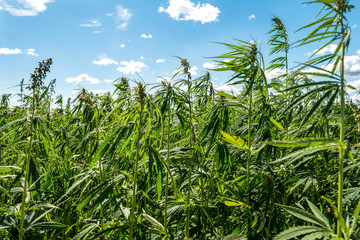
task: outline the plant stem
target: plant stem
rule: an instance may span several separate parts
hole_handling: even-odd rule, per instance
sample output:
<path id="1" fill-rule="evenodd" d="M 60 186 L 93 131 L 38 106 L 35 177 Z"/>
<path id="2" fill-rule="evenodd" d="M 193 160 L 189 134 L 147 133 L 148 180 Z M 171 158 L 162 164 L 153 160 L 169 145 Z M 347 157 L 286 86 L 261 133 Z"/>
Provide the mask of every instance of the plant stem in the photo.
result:
<path id="1" fill-rule="evenodd" d="M 186 210 L 186 230 L 185 239 L 189 239 L 191 237 L 189 237 L 190 213 L 190 207 L 191 187 L 192 169 L 192 165 L 191 164 L 189 168 L 188 189 L 187 195 Z M 188 91 L 189 111 L 189 139 L 190 157 L 192 160 L 193 162 L 192 140 L 192 111 L 191 96 L 191 92 L 190 77 L 188 77 L 188 82 L 187 80 L 188 86 Z"/>
<path id="2" fill-rule="evenodd" d="M 169 167 L 170 165 L 170 156 L 169 158 L 170 152 L 169 154 L 170 148 L 170 138 L 171 120 L 171 95 L 170 97 L 168 115 L 168 119 L 167 144 L 167 152 L 166 163 Z M 169 174 L 166 170 L 166 176 L 165 191 L 165 195 L 164 214 L 164 227 L 167 232 L 167 212 L 168 194 Z"/>
<path id="3" fill-rule="evenodd" d="M 134 221 L 134 214 L 136 206 L 136 196 L 137 180 L 138 164 L 140 156 L 140 149 L 141 129 L 142 124 L 143 104 L 143 100 L 141 96 L 140 97 L 140 108 L 138 126 L 137 136 L 136 143 L 136 156 L 134 174 L 133 186 L 132 191 L 133 189 L 132 199 L 132 203 L 130 215 L 130 234 L 129 239 L 131 240 L 133 239 Z"/>
<path id="4" fill-rule="evenodd" d="M 19 236 L 19 240 L 22 240 L 24 236 L 24 220 L 25 216 L 26 200 L 28 184 L 31 156 L 32 143 L 33 135 L 33 127 L 35 112 L 35 87 L 33 90 L 32 107 L 32 109 L 30 123 L 30 135 L 27 148 L 27 156 L 25 160 L 25 162 L 24 183 L 20 213 L 20 225 Z"/>
<path id="5" fill-rule="evenodd" d="M 345 149 L 344 148 L 340 148 L 339 157 L 339 163 L 338 186 L 338 206 L 339 216 L 337 222 L 337 234 L 340 238 L 342 234 L 341 227 L 341 219 L 343 216 L 343 184 L 344 176 L 343 169 L 345 153 Z M 340 142 L 344 143 L 345 127 L 345 88 L 344 69 L 345 45 L 344 43 L 342 47 L 340 68 L 341 80 L 340 100 L 341 104 L 341 112 L 340 133 Z M 343 33 L 344 31 L 344 27 L 342 21 L 341 22 L 341 27 Z"/>

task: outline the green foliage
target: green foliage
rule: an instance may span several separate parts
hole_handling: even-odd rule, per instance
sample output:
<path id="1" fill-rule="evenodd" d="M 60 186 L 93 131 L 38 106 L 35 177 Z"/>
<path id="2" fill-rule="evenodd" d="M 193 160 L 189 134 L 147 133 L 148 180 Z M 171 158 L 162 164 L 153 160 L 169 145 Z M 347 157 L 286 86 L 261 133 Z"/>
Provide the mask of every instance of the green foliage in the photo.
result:
<path id="1" fill-rule="evenodd" d="M 301 28 L 310 31 L 304 38 L 291 45 L 286 27 L 278 17 L 273 17 L 269 35 L 270 55 L 274 57 L 266 68 L 259 43 L 236 39 L 233 43 L 219 43 L 229 51 L 214 58 L 218 65 L 215 71 L 228 71 L 231 75 L 227 83 L 238 86 L 239 92 L 234 94 L 215 90 L 210 72 L 193 79 L 188 59 L 178 57 L 180 67 L 171 80 L 165 79 L 149 90 L 144 82 L 133 83 L 124 76 L 114 82 L 115 92 L 99 96 L 81 88 L 75 98 L 66 102 L 62 96 L 54 96 L 55 81 L 44 84 L 53 60 L 42 61 L 31 76 L 29 86 L 20 81 L 19 106 L 10 106 L 10 95 L 1 95 L 0 111 L 0 239 L 237 239 L 275 239 L 282 240 L 299 239 L 308 240 L 322 239 L 343 240 L 360 239 L 359 215 L 360 211 L 359 160 L 359 107 L 347 99 L 344 69 L 344 54 L 350 43 L 350 29 L 345 15 L 354 7 L 344 0 L 318 0 L 307 2 L 321 4 L 321 10 L 315 21 Z M 318 51 L 331 44 L 337 43 L 335 53 L 319 57 L 315 54 L 307 61 L 289 71 L 289 56 L 292 46 L 300 47 L 320 40 L 326 41 Z M 284 69 L 285 73 L 269 81 L 265 73 L 280 68 Z"/>

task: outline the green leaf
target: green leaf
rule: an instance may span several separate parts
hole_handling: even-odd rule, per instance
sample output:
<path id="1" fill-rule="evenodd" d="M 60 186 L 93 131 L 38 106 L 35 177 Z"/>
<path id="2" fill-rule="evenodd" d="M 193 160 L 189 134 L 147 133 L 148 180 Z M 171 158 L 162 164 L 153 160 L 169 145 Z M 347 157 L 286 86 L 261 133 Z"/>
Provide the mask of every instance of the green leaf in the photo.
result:
<path id="1" fill-rule="evenodd" d="M 312 226 L 298 226 L 284 231 L 274 237 L 274 240 L 287 240 L 295 238 L 299 236 L 314 233 L 319 232 L 323 232 L 323 229 L 318 227 Z"/>
<path id="2" fill-rule="evenodd" d="M 303 139 L 299 139 L 288 141 L 280 141 L 276 140 L 265 142 L 263 143 L 265 144 L 277 147 L 285 147 L 290 148 L 304 147 L 319 146 L 331 143 L 339 144 L 337 145 L 339 146 L 343 145 L 339 143 L 339 140 L 335 139 L 330 139 L 322 138 L 318 139 L 312 138 L 301 138 Z"/>
<path id="3" fill-rule="evenodd" d="M 7 173 L 13 171 L 21 171 L 22 169 L 16 166 L 0 166 L 0 174 L 5 173 Z"/>
<path id="4" fill-rule="evenodd" d="M 286 211 L 292 215 L 306 222 L 312 223 L 319 226 L 323 230 L 327 228 L 326 224 L 324 224 L 322 220 L 319 219 L 313 215 L 302 209 L 289 206 L 282 205 L 278 205 L 280 206 Z"/>
<path id="5" fill-rule="evenodd" d="M 269 118 L 270 122 L 276 127 L 281 130 L 284 131 L 285 131 L 282 125 L 274 119 L 270 117 Z"/>
<path id="6" fill-rule="evenodd" d="M 323 226 L 327 228 L 330 232 L 331 231 L 331 227 L 329 223 L 329 221 L 326 217 L 312 202 L 308 201 L 308 199 L 306 199 L 307 202 L 309 206 L 315 217 L 324 223 L 324 225 Z"/>
<path id="7" fill-rule="evenodd" d="M 165 232 L 165 229 L 163 225 L 154 218 L 151 216 L 147 214 L 143 213 L 142 215 L 155 227 L 159 229 L 164 232 Z"/>
<path id="8" fill-rule="evenodd" d="M 39 223 L 33 224 L 31 226 L 32 228 L 41 229 L 53 229 L 66 228 L 69 226 L 60 223 L 52 222 L 43 222 Z"/>
<path id="9" fill-rule="evenodd" d="M 355 230 L 355 228 L 357 224 L 357 220 L 359 216 L 360 210 L 360 199 L 359 201 L 356 208 L 354 212 L 353 221 L 352 219 L 352 224 L 349 231 L 349 235 L 347 239 L 350 239 L 351 236 Z"/>
<path id="10" fill-rule="evenodd" d="M 250 151 L 249 147 L 248 147 L 243 139 L 237 136 L 233 135 L 231 135 L 221 130 L 220 129 L 220 134 L 222 135 L 224 140 L 229 143 L 243 150 Z"/>
<path id="11" fill-rule="evenodd" d="M 231 201 L 224 201 L 224 203 L 226 206 L 235 207 L 240 206 L 244 206 L 248 208 L 252 208 L 250 206 L 244 203 L 239 201 L 235 202 Z"/>

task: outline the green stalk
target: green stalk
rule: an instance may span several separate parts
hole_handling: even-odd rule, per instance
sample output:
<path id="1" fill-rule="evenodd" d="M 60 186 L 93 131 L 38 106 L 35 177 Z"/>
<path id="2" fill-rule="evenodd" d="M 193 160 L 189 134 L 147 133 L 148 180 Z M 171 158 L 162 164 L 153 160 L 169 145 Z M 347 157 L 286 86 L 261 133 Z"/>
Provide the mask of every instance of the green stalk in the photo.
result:
<path id="1" fill-rule="evenodd" d="M 339 164 L 338 187 L 338 206 L 339 216 L 337 222 L 337 234 L 340 238 L 342 234 L 341 227 L 341 219 L 343 215 L 343 184 L 344 176 L 343 169 L 345 153 L 345 149 L 344 148 L 340 148 L 339 157 Z M 345 90 L 344 67 L 345 47 L 344 43 L 342 47 L 341 58 L 340 72 L 341 78 L 341 88 L 340 93 L 341 111 L 340 134 L 340 142 L 344 143 L 345 127 Z M 342 21 L 341 22 L 341 27 L 343 33 L 344 31 L 344 27 Z"/>
<path id="2" fill-rule="evenodd" d="M 96 147 L 98 148 L 100 140 L 99 133 L 99 113 L 100 115 L 99 110 L 97 105 L 97 111 L 96 128 L 97 135 L 96 142 Z M 105 179 L 104 178 L 104 172 L 102 166 L 102 162 L 100 158 L 99 160 L 99 172 L 100 182 L 103 183 Z M 100 203 L 100 226 L 103 231 L 103 205 L 104 204 Z"/>
<path id="3" fill-rule="evenodd" d="M 30 135 L 27 148 L 27 156 L 25 164 L 24 180 L 24 184 L 22 197 L 22 201 L 20 209 L 20 225 L 19 236 L 19 240 L 22 240 L 24 236 L 24 219 L 25 217 L 26 199 L 28 184 L 31 156 L 32 143 L 33 135 L 33 121 L 35 114 L 35 88 L 33 89 L 32 110 L 30 122 Z"/>
<path id="4" fill-rule="evenodd" d="M 171 99 L 170 99 L 169 103 L 168 118 L 167 141 L 167 152 L 166 163 L 169 167 L 170 165 L 170 152 L 169 154 L 170 148 L 170 136 L 171 118 Z M 168 170 L 166 173 L 165 193 L 165 197 L 164 214 L 164 227 L 167 232 L 167 212 L 168 194 L 169 175 Z M 171 98 L 171 96 L 169 97 Z"/>
<path id="5" fill-rule="evenodd" d="M 249 91 L 249 109 L 248 113 L 249 117 L 248 122 L 248 146 L 250 150 L 251 148 L 251 127 L 252 109 L 252 91 Z M 248 151 L 247 166 L 247 191 L 251 190 L 250 189 L 250 185 L 249 183 L 250 177 L 250 170 L 251 154 L 251 150 Z"/>
<path id="6" fill-rule="evenodd" d="M 141 129 L 142 124 L 143 104 L 143 100 L 142 93 L 140 93 L 140 108 L 138 126 L 137 136 L 136 143 L 136 156 L 134 174 L 133 186 L 132 191 L 133 189 L 132 199 L 132 203 L 130 215 L 130 234 L 129 239 L 131 240 L 133 239 L 134 223 L 134 214 L 136 206 L 136 196 L 137 180 L 138 164 L 140 156 L 140 149 Z"/>
<path id="7" fill-rule="evenodd" d="M 190 217 L 190 206 L 191 188 L 192 168 L 192 167 L 190 164 L 189 171 L 189 176 L 188 189 L 186 206 L 186 232 L 185 239 L 190 239 L 189 233 Z M 189 143 L 191 159 L 193 160 L 192 141 L 192 111 L 191 96 L 190 87 L 191 89 L 190 81 L 190 77 L 188 77 L 188 82 L 187 80 L 188 86 L 189 114 Z"/>

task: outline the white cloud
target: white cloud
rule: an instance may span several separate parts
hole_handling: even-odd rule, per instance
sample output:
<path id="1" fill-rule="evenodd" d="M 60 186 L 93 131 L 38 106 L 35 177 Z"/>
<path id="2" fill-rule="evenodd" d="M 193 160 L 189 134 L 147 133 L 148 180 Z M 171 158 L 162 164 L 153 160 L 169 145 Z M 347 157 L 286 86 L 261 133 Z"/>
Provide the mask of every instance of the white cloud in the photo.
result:
<path id="1" fill-rule="evenodd" d="M 123 30 L 127 30 L 128 22 L 123 22 L 125 23 L 122 23 L 116 26 L 117 29 Z"/>
<path id="2" fill-rule="evenodd" d="M 98 34 L 104 31 L 102 30 L 97 30 L 93 31 L 94 34 Z"/>
<path id="3" fill-rule="evenodd" d="M 357 28 L 358 26 L 359 25 L 355 24 L 351 27 L 353 28 Z"/>
<path id="4" fill-rule="evenodd" d="M 156 63 L 164 63 L 165 61 L 165 59 L 158 59 L 157 58 Z"/>
<path id="5" fill-rule="evenodd" d="M 360 89 L 360 79 L 355 81 L 349 82 L 347 83 L 358 90 L 351 89 L 349 88 L 347 88 L 347 92 L 350 93 L 354 93 L 359 91 Z"/>
<path id="6" fill-rule="evenodd" d="M 128 9 L 124 8 L 120 5 L 119 5 L 115 7 L 116 9 L 116 14 L 117 20 L 126 22 L 129 21 L 132 16 L 132 15 Z"/>
<path id="7" fill-rule="evenodd" d="M 159 7 L 158 12 L 164 12 L 168 13 L 171 18 L 180 21 L 189 21 L 187 20 L 199 21 L 203 24 L 209 22 L 217 21 L 218 16 L 220 12 L 218 8 L 211 5 L 207 3 L 201 4 L 200 3 L 196 4 L 189 0 L 169 0 L 169 5 L 166 9 L 162 7 Z"/>
<path id="8" fill-rule="evenodd" d="M 270 71 L 267 71 L 265 72 L 266 78 L 270 80 L 278 77 L 286 73 L 287 72 L 283 69 L 277 68 L 274 69 Z"/>
<path id="9" fill-rule="evenodd" d="M 93 60 L 92 62 L 93 64 L 106 66 L 112 64 L 118 65 L 118 62 L 112 59 L 105 57 L 100 57 L 100 60 L 96 61 L 98 60 Z"/>
<path id="10" fill-rule="evenodd" d="M 142 70 L 142 68 L 146 68 L 148 66 L 142 62 L 138 61 L 133 61 L 132 59 L 129 63 L 129 61 L 121 61 L 120 64 L 124 66 L 119 66 L 116 70 L 125 74 L 135 74 L 135 72 L 141 72 Z"/>
<path id="11" fill-rule="evenodd" d="M 121 44 L 120 47 L 123 48 L 127 45 L 124 44 Z"/>
<path id="12" fill-rule="evenodd" d="M 102 95 L 107 93 L 111 91 L 107 90 L 100 90 L 94 89 L 90 89 L 86 91 L 92 93 L 96 95 L 97 94 Z M 72 90 L 72 94 L 78 94 L 82 92 L 84 90 L 78 89 L 74 90 Z"/>
<path id="13" fill-rule="evenodd" d="M 249 22 L 250 21 L 256 18 L 257 17 L 253 14 L 251 14 L 248 18 Z"/>
<path id="14" fill-rule="evenodd" d="M 47 9 L 46 4 L 54 1 L 52 0 L 1 0 L 0 3 L 0 7 L 4 10 L 15 16 L 36 16 L 38 13 L 43 12 Z"/>
<path id="15" fill-rule="evenodd" d="M 151 34 L 147 35 L 145 34 L 141 34 L 141 38 L 147 39 L 151 39 L 152 37 L 152 35 Z"/>
<path id="16" fill-rule="evenodd" d="M 72 78 L 67 78 L 66 81 L 68 83 L 77 83 L 86 82 L 92 84 L 98 84 L 100 83 L 99 79 L 90 77 L 89 75 L 84 73 L 85 74 L 82 74 L 76 77 Z"/>
<path id="17" fill-rule="evenodd" d="M 213 69 L 217 68 L 217 64 L 212 62 L 205 62 L 202 66 L 205 68 L 209 69 Z"/>
<path id="18" fill-rule="evenodd" d="M 345 64 L 344 62 L 345 75 L 349 77 L 360 77 L 360 50 L 358 50 L 356 55 L 345 56 Z"/>
<path id="19" fill-rule="evenodd" d="M 168 77 L 160 77 L 159 79 L 158 77 L 156 81 L 161 82 L 166 82 L 170 83 L 173 81 Z"/>
<path id="20" fill-rule="evenodd" d="M 27 52 L 25 53 L 32 56 L 38 56 L 40 55 L 35 52 L 36 50 L 32 48 L 30 48 L 23 51 Z"/>
<path id="21" fill-rule="evenodd" d="M 313 52 L 312 53 L 308 53 L 308 55 L 311 55 L 316 53 L 316 55 L 324 55 L 328 53 L 334 53 L 335 49 L 336 51 L 337 45 L 335 44 L 331 44 L 322 49 L 318 52 L 317 53 L 318 49 L 313 50 Z"/>
<path id="22" fill-rule="evenodd" d="M 132 16 L 131 12 L 127 9 L 121 6 L 122 5 L 118 5 L 115 7 L 116 11 L 115 16 L 116 17 L 117 29 L 126 30 L 127 30 L 128 23 L 130 19 Z"/>
<path id="23" fill-rule="evenodd" d="M 191 76 L 195 76 L 199 73 L 197 73 L 198 67 L 194 66 L 192 66 L 189 71 L 191 74 Z"/>
<path id="24" fill-rule="evenodd" d="M 102 95 L 107 93 L 111 91 L 107 90 L 101 90 L 89 89 L 88 91 L 94 94 L 97 94 Z"/>
<path id="25" fill-rule="evenodd" d="M 360 50 L 358 50 L 355 55 L 353 55 L 345 56 L 344 69 L 345 77 L 348 78 L 359 78 L 360 76 Z M 333 64 L 330 64 L 326 66 L 322 64 L 321 68 L 332 72 Z M 317 69 L 310 68 L 303 71 L 304 72 L 321 72 L 321 71 Z M 340 73 L 339 68 L 340 70 L 340 64 L 338 64 L 337 69 L 334 71 L 338 74 Z"/>
<path id="26" fill-rule="evenodd" d="M 91 20 L 89 20 L 89 22 L 85 24 L 80 24 L 81 27 L 89 27 L 93 28 L 96 27 L 100 27 L 102 25 L 101 22 L 97 21 L 99 20 L 93 19 Z"/>
<path id="27" fill-rule="evenodd" d="M 115 80 L 105 79 L 104 82 L 107 83 L 113 83 L 114 81 Z"/>
<path id="28" fill-rule="evenodd" d="M 142 56 L 140 56 L 140 59 L 143 60 L 145 58 Z"/>
<path id="29" fill-rule="evenodd" d="M 17 48 L 13 49 L 5 48 L 0 48 L 0 54 L 8 55 L 17 54 L 21 54 L 22 52 L 21 50 Z"/>
<path id="30" fill-rule="evenodd" d="M 194 66 L 190 67 L 189 71 L 191 75 L 191 76 L 195 76 L 199 73 L 197 73 L 198 67 Z M 180 70 L 173 71 L 173 74 L 175 74 L 179 72 L 182 72 L 182 69 L 178 69 Z"/>
<path id="31" fill-rule="evenodd" d="M 214 89 L 218 91 L 223 91 L 221 92 L 229 93 L 235 95 L 236 95 L 241 91 L 235 87 L 236 86 L 226 84 L 226 83 L 221 84 L 223 85 L 217 86 L 215 85 Z"/>

